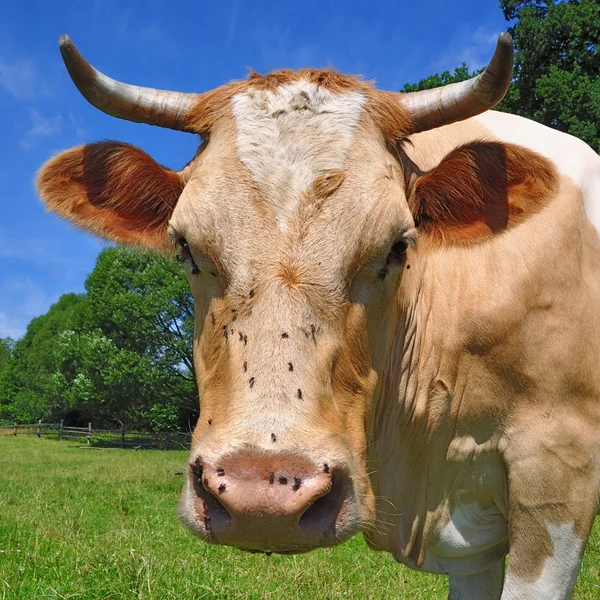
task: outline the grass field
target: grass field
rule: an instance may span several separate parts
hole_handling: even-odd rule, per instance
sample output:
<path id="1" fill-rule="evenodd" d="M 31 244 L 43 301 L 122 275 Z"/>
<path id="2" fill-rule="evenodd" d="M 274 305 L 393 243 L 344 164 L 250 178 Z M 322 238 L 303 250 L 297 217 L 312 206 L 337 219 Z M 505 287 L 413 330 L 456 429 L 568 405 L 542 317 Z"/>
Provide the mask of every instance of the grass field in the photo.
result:
<path id="1" fill-rule="evenodd" d="M 109 600 L 144 599 L 255 599 L 310 600 L 345 598 L 381 600 L 446 598 L 447 585 L 444 577 L 417 573 L 396 564 L 389 555 L 369 551 L 359 536 L 340 547 L 295 557 L 251 555 L 225 548 L 207 546 L 189 534 L 176 520 L 176 505 L 183 479 L 175 473 L 186 468 L 187 453 L 182 451 L 82 450 L 70 443 L 29 437 L 0 438 L 0 600 L 57 599 L 96 599 Z M 600 599 L 600 522 L 597 522 L 585 559 L 575 595 L 576 599 Z"/>

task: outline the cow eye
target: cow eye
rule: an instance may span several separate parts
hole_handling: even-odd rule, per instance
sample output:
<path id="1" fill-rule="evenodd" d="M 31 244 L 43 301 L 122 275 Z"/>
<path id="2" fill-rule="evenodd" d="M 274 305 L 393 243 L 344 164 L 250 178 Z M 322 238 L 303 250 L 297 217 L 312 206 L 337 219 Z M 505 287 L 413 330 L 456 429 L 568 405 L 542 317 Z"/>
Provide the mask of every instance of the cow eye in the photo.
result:
<path id="1" fill-rule="evenodd" d="M 404 261 L 406 252 L 408 247 L 408 243 L 405 239 L 401 239 L 394 243 L 392 247 L 388 256 L 388 262 L 395 262 Z"/>
<path id="2" fill-rule="evenodd" d="M 180 247 L 180 251 L 177 255 L 177 259 L 180 263 L 185 264 L 187 263 L 191 265 L 191 271 L 192 275 L 198 275 L 200 271 L 193 258 L 187 242 L 183 237 L 177 238 L 177 243 Z"/>

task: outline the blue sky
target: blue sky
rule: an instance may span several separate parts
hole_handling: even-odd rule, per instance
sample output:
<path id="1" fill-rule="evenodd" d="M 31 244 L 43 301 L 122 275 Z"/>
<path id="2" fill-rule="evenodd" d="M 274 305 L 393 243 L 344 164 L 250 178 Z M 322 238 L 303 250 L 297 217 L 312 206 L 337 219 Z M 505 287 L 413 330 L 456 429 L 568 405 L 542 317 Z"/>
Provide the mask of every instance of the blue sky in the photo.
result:
<path id="1" fill-rule="evenodd" d="M 77 92 L 64 69 L 57 46 L 59 35 L 68 33 L 89 61 L 107 74 L 130 83 L 198 93 L 246 75 L 248 66 L 262 73 L 281 67 L 332 66 L 345 73 L 359 73 L 375 80 L 381 89 L 395 90 L 428 75 L 467 62 L 472 69 L 482 67 L 492 54 L 497 34 L 507 27 L 496 0 L 387 0 L 304 0 L 300 2 L 246 0 L 195 1 L 159 0 L 135 1 L 113 0 L 5 2 L 0 2 L 2 13 L 0 27 L 0 336 L 21 337 L 30 319 L 43 313 L 65 292 L 82 292 L 85 279 L 104 243 L 78 231 L 45 211 L 33 188 L 35 172 L 48 157 L 65 148 L 100 139 L 116 139 L 138 145 L 164 165 L 180 169 L 193 154 L 198 142 L 195 136 L 122 121 L 107 116 L 90 106 Z"/>

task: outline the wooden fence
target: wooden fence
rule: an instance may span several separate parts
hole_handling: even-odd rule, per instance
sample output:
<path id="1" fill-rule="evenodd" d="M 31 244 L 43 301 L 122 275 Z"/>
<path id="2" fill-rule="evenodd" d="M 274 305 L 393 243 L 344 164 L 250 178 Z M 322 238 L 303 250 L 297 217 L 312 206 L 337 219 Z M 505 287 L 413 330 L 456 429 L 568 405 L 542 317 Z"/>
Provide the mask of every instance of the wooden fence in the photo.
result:
<path id="1" fill-rule="evenodd" d="M 0 436 L 10 436 L 17 437 L 21 435 L 36 435 L 39 439 L 43 436 L 56 438 L 60 440 L 78 440 L 87 446 L 94 447 L 130 448 L 139 449 L 145 448 L 168 449 L 189 449 L 192 434 L 186 432 L 174 431 L 151 432 L 129 431 L 122 429 L 94 429 L 91 422 L 87 427 L 77 427 L 65 426 L 62 421 L 58 423 L 44 423 L 40 421 L 36 424 L 14 424 L 10 426 L 0 426 Z"/>

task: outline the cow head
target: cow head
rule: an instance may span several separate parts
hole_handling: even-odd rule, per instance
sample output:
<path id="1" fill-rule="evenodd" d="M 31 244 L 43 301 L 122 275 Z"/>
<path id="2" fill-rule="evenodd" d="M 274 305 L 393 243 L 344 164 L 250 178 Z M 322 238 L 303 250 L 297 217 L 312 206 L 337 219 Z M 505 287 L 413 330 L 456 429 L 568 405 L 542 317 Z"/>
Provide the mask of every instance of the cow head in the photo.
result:
<path id="1" fill-rule="evenodd" d="M 519 169 L 518 151 L 484 143 L 457 149 L 432 171 L 420 174 L 406 160 L 401 146 L 408 135 L 481 113 L 503 97 L 511 74 L 512 48 L 510 37 L 503 34 L 489 68 L 478 78 L 441 89 L 406 95 L 382 92 L 359 80 L 328 71 L 279 72 L 229 84 L 205 94 L 183 94 L 133 87 L 107 78 L 84 61 L 68 38 L 61 39 L 61 51 L 73 80 L 89 101 L 114 116 L 200 134 L 204 140 L 193 160 L 179 173 L 163 168 L 142 151 L 123 143 L 103 142 L 70 149 L 50 160 L 39 173 L 38 188 L 49 208 L 84 228 L 115 242 L 177 252 L 190 282 L 196 305 L 194 351 L 202 411 L 193 438 L 190 470 L 181 499 L 180 518 L 205 540 L 257 551 L 298 552 L 341 542 L 373 519 L 374 501 L 367 470 L 368 431 L 387 354 L 395 338 L 402 306 L 402 283 L 418 244 L 465 243 L 502 227 L 528 207 L 483 195 L 478 161 L 486 154 L 496 170 L 487 189 L 497 188 L 495 177 L 508 185 Z"/>

